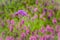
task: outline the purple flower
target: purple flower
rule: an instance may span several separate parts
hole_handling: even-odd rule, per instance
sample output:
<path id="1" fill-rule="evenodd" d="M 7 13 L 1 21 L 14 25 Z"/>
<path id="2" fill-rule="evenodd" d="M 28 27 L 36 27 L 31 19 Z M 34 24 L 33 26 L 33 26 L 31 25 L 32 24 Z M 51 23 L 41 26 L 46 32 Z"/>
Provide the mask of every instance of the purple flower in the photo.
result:
<path id="1" fill-rule="evenodd" d="M 13 26 L 15 24 L 14 20 L 11 20 L 10 24 L 11 23 Z"/>
<path id="2" fill-rule="evenodd" d="M 42 35 L 39 40 L 43 40 L 43 39 Z"/>
<path id="3" fill-rule="evenodd" d="M 26 40 L 26 35 L 23 31 L 21 34 L 20 40 Z"/>
<path id="4" fill-rule="evenodd" d="M 57 23 L 57 22 L 56 18 L 53 18 L 52 21 L 53 24 Z"/>
<path id="5" fill-rule="evenodd" d="M 43 8 L 45 9 L 42 11 L 46 13 L 47 12 L 47 8 Z"/>
<path id="6" fill-rule="evenodd" d="M 45 32 L 45 28 L 43 26 L 40 31 L 44 34 Z"/>
<path id="7" fill-rule="evenodd" d="M 38 0 L 36 0 L 36 4 L 38 4 Z"/>
<path id="8" fill-rule="evenodd" d="M 35 35 L 38 40 L 40 36 L 37 34 Z"/>
<path id="9" fill-rule="evenodd" d="M 51 27 L 49 26 L 51 25 L 47 25 L 46 27 L 46 31 L 48 31 L 52 33 L 54 33 L 54 29 Z"/>
<path id="10" fill-rule="evenodd" d="M 60 30 L 60 25 L 56 25 L 56 32 L 59 32 Z"/>
<path id="11" fill-rule="evenodd" d="M 38 10 L 38 8 L 34 8 L 34 12 L 37 12 Z"/>
<path id="12" fill-rule="evenodd" d="M 25 38 L 26 36 L 27 35 L 23 32 L 22 34 L 21 32 L 21 38 Z"/>
<path id="13" fill-rule="evenodd" d="M 14 37 L 10 36 L 8 36 L 7 35 L 6 40 L 14 40 Z"/>
<path id="14" fill-rule="evenodd" d="M 49 15 L 48 16 L 52 17 L 53 15 L 53 10 L 49 10 Z"/>
<path id="15" fill-rule="evenodd" d="M 4 40 L 1 38 L 0 36 L 0 40 Z"/>
<path id="16" fill-rule="evenodd" d="M 51 0 L 52 3 L 54 3 L 54 0 Z"/>
<path id="17" fill-rule="evenodd" d="M 37 40 L 36 36 L 30 36 L 30 38 L 28 39 L 33 40 Z"/>
<path id="18" fill-rule="evenodd" d="M 24 20 L 22 19 L 20 23 L 20 24 L 24 24 Z"/>
<path id="19" fill-rule="evenodd" d="M 60 32 L 58 32 L 58 40 L 60 40 Z"/>
<path id="20" fill-rule="evenodd" d="M 13 30 L 13 26 L 10 25 L 9 28 L 10 32 L 14 31 Z"/>
<path id="21" fill-rule="evenodd" d="M 3 21 L 1 24 L 3 28 L 5 24 L 5 23 Z"/>
<path id="22" fill-rule="evenodd" d="M 23 16 L 27 16 L 27 12 L 26 12 L 23 10 L 18 10 L 18 12 L 16 12 L 16 15 L 20 15 L 19 14 Z"/>
<path id="23" fill-rule="evenodd" d="M 54 37 L 50 35 L 45 35 L 41 37 L 40 36 L 40 40 L 54 40 Z"/>
<path id="24" fill-rule="evenodd" d="M 46 35 L 45 38 L 47 40 L 54 40 L 54 37 L 49 35 Z"/>
<path id="25" fill-rule="evenodd" d="M 29 30 L 26 30 L 26 31 L 27 36 L 30 32 Z"/>

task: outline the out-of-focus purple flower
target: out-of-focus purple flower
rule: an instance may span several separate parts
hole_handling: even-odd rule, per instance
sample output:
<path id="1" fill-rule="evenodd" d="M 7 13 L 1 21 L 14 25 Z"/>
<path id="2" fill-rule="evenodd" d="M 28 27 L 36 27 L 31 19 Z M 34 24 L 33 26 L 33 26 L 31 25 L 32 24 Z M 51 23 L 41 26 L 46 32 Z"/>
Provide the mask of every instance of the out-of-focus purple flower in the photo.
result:
<path id="1" fill-rule="evenodd" d="M 26 40 L 26 33 L 22 32 L 20 38 L 20 40 Z"/>
<path id="2" fill-rule="evenodd" d="M 47 8 L 43 8 L 45 9 L 42 11 L 46 13 L 47 12 Z"/>
<path id="3" fill-rule="evenodd" d="M 43 18 L 44 21 L 46 21 L 46 18 Z"/>
<path id="4" fill-rule="evenodd" d="M 43 15 L 41 13 L 40 18 L 43 18 Z"/>
<path id="5" fill-rule="evenodd" d="M 20 23 L 20 27 L 21 26 L 24 24 L 24 20 L 22 19 Z"/>
<path id="6" fill-rule="evenodd" d="M 4 27 L 5 23 L 3 22 L 2 21 L 1 26 Z"/>
<path id="7" fill-rule="evenodd" d="M 34 8 L 34 12 L 37 12 L 38 10 L 38 8 Z"/>
<path id="8" fill-rule="evenodd" d="M 51 0 L 52 3 L 54 3 L 54 0 Z"/>
<path id="9" fill-rule="evenodd" d="M 24 24 L 24 20 L 22 18 L 21 23 L 22 24 Z"/>
<path id="10" fill-rule="evenodd" d="M 27 27 L 25 26 L 23 28 L 25 31 Z"/>
<path id="11" fill-rule="evenodd" d="M 14 40 L 14 37 L 10 36 L 8 36 L 7 35 L 6 40 Z"/>
<path id="12" fill-rule="evenodd" d="M 29 30 L 26 30 L 26 31 L 27 36 L 30 32 Z"/>
<path id="13" fill-rule="evenodd" d="M 45 36 L 41 36 L 40 39 L 41 40 L 54 40 L 54 37 L 53 37 L 49 35 L 43 35 Z"/>
<path id="14" fill-rule="evenodd" d="M 46 1 L 44 4 L 45 7 L 49 5 L 48 4 Z"/>
<path id="15" fill-rule="evenodd" d="M 40 31 L 41 32 L 44 34 L 46 31 L 44 27 L 42 27 Z"/>
<path id="16" fill-rule="evenodd" d="M 57 19 L 55 18 L 53 18 L 52 21 L 53 24 L 57 23 Z"/>
<path id="17" fill-rule="evenodd" d="M 10 20 L 8 19 L 6 21 L 8 27 L 10 24 Z"/>
<path id="18" fill-rule="evenodd" d="M 34 3 L 38 4 L 38 0 L 36 0 L 36 2 Z"/>
<path id="19" fill-rule="evenodd" d="M 39 39 L 39 40 L 43 40 L 43 39 L 42 35 Z"/>
<path id="20" fill-rule="evenodd" d="M 32 18 L 33 22 L 36 18 L 38 18 L 37 14 L 35 14 Z"/>
<path id="21" fill-rule="evenodd" d="M 12 19 L 10 23 L 13 25 L 15 24 L 15 21 L 13 20 Z"/>
<path id="22" fill-rule="evenodd" d="M 0 40 L 4 40 L 1 38 L 0 36 Z"/>
<path id="23" fill-rule="evenodd" d="M 25 38 L 26 36 L 27 35 L 23 32 L 22 34 L 21 32 L 21 38 Z"/>
<path id="24" fill-rule="evenodd" d="M 30 38 L 28 39 L 33 40 L 37 40 L 36 36 L 30 36 Z"/>
<path id="25" fill-rule="evenodd" d="M 37 34 L 35 35 L 38 40 L 40 36 Z"/>
<path id="26" fill-rule="evenodd" d="M 45 16 L 46 13 L 43 11 L 42 15 Z"/>
<path id="27" fill-rule="evenodd" d="M 58 40 L 60 40 L 60 32 L 58 32 Z"/>
<path id="28" fill-rule="evenodd" d="M 16 12 L 16 15 L 20 15 L 19 14 L 23 16 L 27 16 L 27 12 L 26 12 L 23 10 L 18 10 L 18 12 Z"/>
<path id="29" fill-rule="evenodd" d="M 9 28 L 10 32 L 14 31 L 13 30 L 13 26 L 10 25 Z"/>
<path id="30" fill-rule="evenodd" d="M 54 40 L 54 37 L 49 35 L 46 35 L 45 38 L 47 40 Z"/>
<path id="31" fill-rule="evenodd" d="M 47 16 L 52 17 L 53 15 L 53 10 L 49 10 L 49 15 Z"/>
<path id="32" fill-rule="evenodd" d="M 59 32 L 60 30 L 60 25 L 56 25 L 56 32 Z"/>
<path id="33" fill-rule="evenodd" d="M 54 29 L 48 25 L 46 27 L 46 31 L 48 31 L 52 33 L 54 33 Z"/>
<path id="34" fill-rule="evenodd" d="M 5 35 L 5 32 L 6 31 L 2 32 L 2 36 L 4 39 Z"/>

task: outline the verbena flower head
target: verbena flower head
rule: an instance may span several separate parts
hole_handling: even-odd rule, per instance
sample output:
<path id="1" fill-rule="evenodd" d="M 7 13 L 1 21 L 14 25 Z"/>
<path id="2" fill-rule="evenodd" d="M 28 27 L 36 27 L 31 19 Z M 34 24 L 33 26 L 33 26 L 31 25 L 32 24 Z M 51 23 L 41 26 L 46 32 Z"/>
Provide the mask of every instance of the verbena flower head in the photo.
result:
<path id="1" fill-rule="evenodd" d="M 23 16 L 27 16 L 27 12 L 26 12 L 23 10 L 17 10 L 19 11 L 15 13 L 18 15 L 19 15 L 19 14 Z"/>

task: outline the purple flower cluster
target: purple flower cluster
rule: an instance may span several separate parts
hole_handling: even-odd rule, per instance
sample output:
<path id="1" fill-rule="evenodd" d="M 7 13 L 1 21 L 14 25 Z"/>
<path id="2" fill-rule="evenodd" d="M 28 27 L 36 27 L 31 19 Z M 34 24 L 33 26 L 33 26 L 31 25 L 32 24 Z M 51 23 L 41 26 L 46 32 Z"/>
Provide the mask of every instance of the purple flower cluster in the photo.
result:
<path id="1" fill-rule="evenodd" d="M 2 27 L 0 27 L 0 29 L 2 29 L 2 33 L 1 33 L 2 35 L 1 35 L 0 40 L 55 40 L 55 37 L 57 37 L 57 40 L 60 40 L 60 18 L 58 18 L 56 16 L 57 13 L 55 13 L 55 11 L 53 9 L 49 9 L 49 3 L 48 3 L 48 0 L 47 0 L 47 2 L 44 2 L 44 3 L 42 2 L 42 4 L 41 4 L 42 7 L 40 8 L 40 6 L 38 6 L 39 3 L 39 0 L 36 0 L 35 4 L 37 5 L 37 7 L 34 6 L 31 6 L 31 7 L 28 6 L 28 11 L 27 12 L 25 10 L 19 10 L 15 14 L 10 14 L 9 17 L 6 18 L 4 18 L 6 20 L 0 19 L 0 26 L 2 26 Z M 54 3 L 53 0 L 52 0 L 52 3 Z M 42 4 L 45 6 L 42 6 Z M 48 9 L 47 6 L 48 6 Z M 34 13 L 32 14 L 32 13 Z M 5 28 L 5 27 L 7 27 Z M 3 30 L 5 30 L 3 31 Z M 27 5 L 26 6 L 27 6 Z M 42 9 L 42 10 L 41 10 Z M 28 13 L 27 13 L 28 12 Z"/>
<path id="2" fill-rule="evenodd" d="M 23 10 L 18 10 L 18 12 L 16 12 L 16 16 L 17 15 L 27 16 L 27 12 L 26 12 Z"/>

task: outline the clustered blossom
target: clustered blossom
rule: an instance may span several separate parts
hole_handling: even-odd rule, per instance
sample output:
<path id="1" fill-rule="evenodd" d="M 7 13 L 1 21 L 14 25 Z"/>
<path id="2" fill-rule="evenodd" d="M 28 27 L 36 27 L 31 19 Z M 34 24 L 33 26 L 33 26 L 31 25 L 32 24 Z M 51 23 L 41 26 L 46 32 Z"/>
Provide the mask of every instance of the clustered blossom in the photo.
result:
<path id="1" fill-rule="evenodd" d="M 32 40 L 36 40 L 38 39 L 34 36 L 32 36 L 28 39 Z"/>
<path id="2" fill-rule="evenodd" d="M 26 4 L 26 3 L 30 3 L 29 1 L 28 2 L 25 2 L 25 1 L 24 2 L 22 1 L 21 2 L 23 2 L 22 4 L 25 3 L 24 5 L 26 6 L 24 6 L 25 10 L 24 9 L 22 10 L 22 9 L 19 10 L 13 14 L 14 13 L 7 15 L 7 17 L 4 18 L 2 17 L 2 18 L 0 18 L 0 34 L 2 34 L 2 35 L 0 35 L 0 40 L 55 40 L 55 37 L 57 37 L 57 40 L 60 40 L 60 18 L 57 17 L 59 14 L 58 14 L 59 11 L 58 10 L 57 11 L 56 10 L 54 11 L 50 6 L 50 3 L 48 1 L 50 0 L 46 0 L 46 2 L 44 1 L 44 2 L 41 2 L 41 7 L 39 6 L 40 5 L 39 2 L 40 2 L 40 0 L 36 0 L 36 1 L 34 0 L 35 1 L 35 4 L 31 6 L 32 7 L 28 6 L 29 4 Z M 51 0 L 54 5 L 54 0 Z M 19 5 L 20 7 L 19 8 L 22 7 Z M 41 0 L 41 1 L 43 1 L 43 0 Z M 6 15 L 4 15 L 5 17 Z M 31 4 L 32 4 L 32 1 Z M 1 29 L 3 29 L 1 30 Z M 10 0 L 11 1 L 11 0 Z M 20 3 L 20 2 L 19 2 Z M 13 3 L 14 4 L 14 3 Z M 51 4 L 52 5 L 52 4 Z M 50 8 L 51 8 L 51 9 Z M 56 12 L 55 11 L 56 11 Z M 56 15 L 57 14 L 57 15 Z M 2 27 L 1 27 L 2 26 Z"/>
<path id="3" fill-rule="evenodd" d="M 18 10 L 18 12 L 16 12 L 16 16 L 17 15 L 27 16 L 27 12 L 26 12 L 23 10 Z"/>
<path id="4" fill-rule="evenodd" d="M 1 38 L 0 36 L 0 40 L 4 40 Z"/>
<path id="5" fill-rule="evenodd" d="M 6 40 L 14 40 L 14 37 L 10 36 L 8 36 L 7 35 Z"/>

